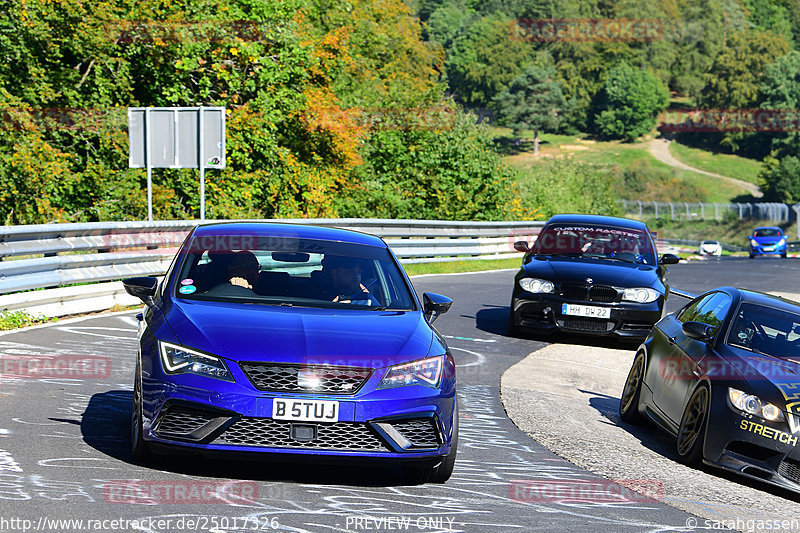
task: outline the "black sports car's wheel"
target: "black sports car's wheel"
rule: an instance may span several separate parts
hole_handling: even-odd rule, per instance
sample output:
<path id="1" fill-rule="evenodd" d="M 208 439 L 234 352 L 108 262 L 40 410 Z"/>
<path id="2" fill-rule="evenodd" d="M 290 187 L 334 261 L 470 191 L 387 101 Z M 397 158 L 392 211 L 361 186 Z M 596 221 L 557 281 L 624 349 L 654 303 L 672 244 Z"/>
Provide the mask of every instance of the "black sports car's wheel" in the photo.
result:
<path id="1" fill-rule="evenodd" d="M 132 458 L 138 462 L 143 462 L 151 458 L 151 454 L 147 444 L 143 437 L 143 432 L 142 425 L 143 421 L 142 412 L 142 386 L 141 371 L 139 362 L 137 361 L 134 380 L 134 386 L 131 417 L 130 421 L 131 425 L 130 429 Z"/>
<path id="2" fill-rule="evenodd" d="M 629 423 L 636 424 L 641 422 L 642 418 L 639 412 L 639 402 L 644 373 L 644 353 L 638 352 L 635 358 L 626 380 L 620 400 L 619 411 L 622 420 Z"/>
<path id="3" fill-rule="evenodd" d="M 682 463 L 689 465 L 697 464 L 702 457 L 706 426 L 708 416 L 710 400 L 708 387 L 701 385 L 694 391 L 683 412 L 677 438 L 677 448 L 678 460 Z"/>

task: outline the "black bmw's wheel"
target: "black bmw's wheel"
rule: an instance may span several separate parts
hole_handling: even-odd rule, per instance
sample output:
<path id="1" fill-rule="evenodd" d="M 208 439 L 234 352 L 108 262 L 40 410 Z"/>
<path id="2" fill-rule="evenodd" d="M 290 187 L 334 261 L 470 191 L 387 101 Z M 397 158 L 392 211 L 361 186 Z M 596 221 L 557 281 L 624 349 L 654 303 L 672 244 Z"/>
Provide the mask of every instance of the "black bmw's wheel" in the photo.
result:
<path id="1" fill-rule="evenodd" d="M 142 382 L 140 364 L 137 361 L 134 380 L 134 386 L 131 417 L 131 425 L 130 429 L 132 458 L 138 462 L 143 462 L 149 459 L 151 455 L 146 442 L 143 438 L 143 432 L 142 425 L 143 421 L 142 412 Z"/>
<path id="2" fill-rule="evenodd" d="M 519 336 L 520 332 L 519 328 L 516 324 L 514 318 L 513 305 L 512 301 L 512 305 L 509 311 L 507 329 L 507 336 L 514 337 Z"/>
<path id="3" fill-rule="evenodd" d="M 684 410 L 678 432 L 677 445 L 678 461 L 690 465 L 697 464 L 702 457 L 706 426 L 709 409 L 709 389 L 701 384 L 693 393 Z"/>
<path id="4" fill-rule="evenodd" d="M 639 402 L 642 383 L 644 375 L 644 362 L 645 358 L 643 352 L 638 352 L 630 370 L 624 386 L 620 401 L 619 410 L 620 415 L 623 421 L 634 424 L 641 422 L 641 415 L 639 412 Z"/>

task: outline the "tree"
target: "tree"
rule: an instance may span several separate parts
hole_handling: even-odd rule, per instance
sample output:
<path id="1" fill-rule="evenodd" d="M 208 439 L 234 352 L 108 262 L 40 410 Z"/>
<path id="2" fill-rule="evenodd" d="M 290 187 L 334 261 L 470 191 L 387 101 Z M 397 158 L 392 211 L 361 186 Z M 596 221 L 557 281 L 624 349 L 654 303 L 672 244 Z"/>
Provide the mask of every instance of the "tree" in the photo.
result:
<path id="1" fill-rule="evenodd" d="M 800 52 L 792 51 L 766 67 L 762 82 L 759 91 L 759 107 L 765 109 L 786 110 L 787 118 L 794 118 L 793 124 L 785 128 L 787 130 L 769 135 L 771 143 L 769 147 L 773 152 L 773 156 L 780 157 L 784 155 L 800 155 L 800 136 L 796 128 L 800 106 Z"/>
<path id="2" fill-rule="evenodd" d="M 519 136 L 523 130 L 534 130 L 534 154 L 538 154 L 539 146 L 539 131 L 554 131 L 558 128 L 560 121 L 560 113 L 566 105 L 560 83 L 556 78 L 556 72 L 552 65 L 545 66 L 530 66 L 519 76 L 513 80 L 508 88 L 496 98 L 495 103 L 500 123 L 513 128 L 515 136 Z"/>
<path id="3" fill-rule="evenodd" d="M 527 43 L 512 36 L 511 27 L 512 20 L 503 16 L 491 16 L 477 20 L 455 39 L 452 47 L 449 52 L 445 65 L 450 83 L 450 89 L 454 91 L 457 100 L 472 108 L 488 108 L 494 97 L 501 93 L 515 77 L 519 75 L 529 58 L 529 48 Z"/>
<path id="4" fill-rule="evenodd" d="M 765 200 L 786 203 L 795 203 L 800 201 L 800 158 L 793 156 L 786 156 L 780 159 L 768 156 L 764 161 L 759 177 Z"/>
<path id="5" fill-rule="evenodd" d="M 668 91 L 661 81 L 647 71 L 636 69 L 623 62 L 610 71 L 598 99 L 597 108 L 594 118 L 595 132 L 603 137 L 632 141 L 655 128 L 657 115 L 666 108 L 669 97 Z"/>

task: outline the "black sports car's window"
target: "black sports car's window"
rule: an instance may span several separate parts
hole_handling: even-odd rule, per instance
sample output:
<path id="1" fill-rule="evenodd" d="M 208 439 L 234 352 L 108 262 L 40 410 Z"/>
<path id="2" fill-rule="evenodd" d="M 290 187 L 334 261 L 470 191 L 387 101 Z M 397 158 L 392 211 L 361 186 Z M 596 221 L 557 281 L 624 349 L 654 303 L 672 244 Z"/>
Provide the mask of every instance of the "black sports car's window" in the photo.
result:
<path id="1" fill-rule="evenodd" d="M 736 313 L 735 319 L 728 335 L 727 344 L 780 358 L 800 359 L 800 315 L 782 310 L 750 303 L 742 303 Z"/>
<path id="2" fill-rule="evenodd" d="M 705 296 L 695 302 L 686 308 L 679 314 L 678 319 L 681 323 L 692 321 L 700 322 L 711 325 L 715 327 L 719 327 L 727 314 L 732 301 L 731 297 L 725 293 L 720 292 L 716 292 Z"/>
<path id="3" fill-rule="evenodd" d="M 652 265 L 658 264 L 650 236 L 646 232 L 633 229 L 595 225 L 551 224 L 545 227 L 538 237 L 533 249 L 534 255 L 568 256 L 610 260 Z"/>
<path id="4" fill-rule="evenodd" d="M 754 231 L 754 237 L 779 237 L 783 235 L 781 230 L 778 228 L 762 228 Z"/>
<path id="5" fill-rule="evenodd" d="M 187 256 L 175 280 L 175 297 L 211 301 L 242 301 L 265 304 L 316 307 L 335 307 L 350 306 L 378 310 L 412 310 L 414 303 L 402 274 L 387 249 L 373 246 L 278 236 L 226 235 L 198 237 L 187 244 Z"/>

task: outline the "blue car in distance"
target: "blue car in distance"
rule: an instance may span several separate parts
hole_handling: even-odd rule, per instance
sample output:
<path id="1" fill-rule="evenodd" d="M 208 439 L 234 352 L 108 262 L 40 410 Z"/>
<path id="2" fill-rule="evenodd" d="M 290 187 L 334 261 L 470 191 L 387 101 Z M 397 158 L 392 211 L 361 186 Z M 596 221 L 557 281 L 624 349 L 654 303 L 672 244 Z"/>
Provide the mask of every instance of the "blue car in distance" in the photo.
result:
<path id="1" fill-rule="evenodd" d="M 749 256 L 751 259 L 758 255 L 779 255 L 784 258 L 787 258 L 787 239 L 783 231 L 780 227 L 759 227 L 754 229 L 752 234 L 748 236 L 749 246 Z"/>
<path id="2" fill-rule="evenodd" d="M 139 462 L 154 452 L 192 451 L 207 455 L 234 454 L 248 458 L 307 461 L 399 463 L 409 482 L 446 482 L 453 470 L 457 447 L 458 418 L 455 391 L 455 362 L 442 337 L 430 323 L 453 303 L 444 296 L 425 292 L 420 302 L 398 260 L 381 238 L 353 231 L 279 223 L 239 222 L 198 225 L 188 236 L 160 284 L 156 277 L 133 278 L 124 281 L 126 290 L 147 304 L 140 320 L 131 423 L 132 453 Z"/>

